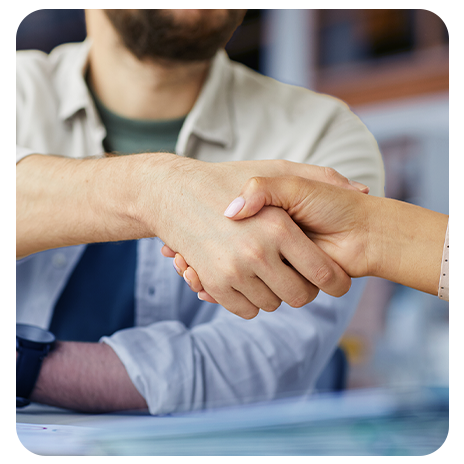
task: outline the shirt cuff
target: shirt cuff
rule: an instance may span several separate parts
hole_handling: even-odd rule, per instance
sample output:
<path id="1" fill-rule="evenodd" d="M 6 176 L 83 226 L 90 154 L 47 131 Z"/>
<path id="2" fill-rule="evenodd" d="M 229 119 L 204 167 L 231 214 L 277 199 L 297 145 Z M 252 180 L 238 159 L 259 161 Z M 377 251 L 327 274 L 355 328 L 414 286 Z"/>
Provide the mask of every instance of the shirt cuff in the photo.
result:
<path id="1" fill-rule="evenodd" d="M 444 300 L 449 301 L 449 222 L 448 224 L 444 244 L 442 261 L 441 266 L 441 271 L 439 284 L 438 293 L 439 298 Z"/>

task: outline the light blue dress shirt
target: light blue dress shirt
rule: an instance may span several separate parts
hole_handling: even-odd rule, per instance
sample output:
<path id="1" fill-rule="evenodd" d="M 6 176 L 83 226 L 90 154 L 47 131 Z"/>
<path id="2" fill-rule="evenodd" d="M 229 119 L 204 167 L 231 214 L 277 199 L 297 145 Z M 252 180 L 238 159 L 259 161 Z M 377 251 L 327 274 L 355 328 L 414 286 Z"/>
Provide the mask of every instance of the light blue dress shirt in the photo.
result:
<path id="1" fill-rule="evenodd" d="M 123 330 L 101 340 L 114 349 L 124 364 L 133 382 L 147 401 L 152 414 L 244 403 L 309 392 L 337 344 L 357 305 L 363 286 L 359 279 L 354 282 L 348 294 L 338 299 L 321 293 L 314 302 L 302 308 L 292 308 L 284 303 L 275 313 L 262 312 L 253 320 L 244 320 L 217 305 L 200 301 L 174 269 L 171 260 L 161 256 L 161 239 L 140 239 L 138 244 L 135 295 L 136 327 Z M 18 263 L 17 282 L 17 308 L 24 316 L 17 320 L 47 327 L 48 321 L 43 318 L 45 308 L 53 307 L 85 246 L 74 246 L 39 253 Z"/>

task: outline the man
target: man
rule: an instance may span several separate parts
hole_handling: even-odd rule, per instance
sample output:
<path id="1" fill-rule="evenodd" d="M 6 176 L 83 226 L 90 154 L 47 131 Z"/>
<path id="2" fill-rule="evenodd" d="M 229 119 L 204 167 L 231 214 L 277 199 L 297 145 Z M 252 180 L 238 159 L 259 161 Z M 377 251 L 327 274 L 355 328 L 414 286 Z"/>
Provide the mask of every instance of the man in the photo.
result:
<path id="1" fill-rule="evenodd" d="M 282 162 L 246 161 L 285 158 L 289 160 L 333 167 L 352 180 L 368 184 L 373 194 L 383 193 L 383 164 L 375 141 L 358 119 L 340 102 L 305 90 L 284 86 L 229 61 L 221 49 L 243 17 L 244 10 L 87 10 L 86 17 L 89 40 L 81 44 L 68 44 L 57 48 L 48 56 L 35 52 L 18 53 L 17 258 L 17 321 L 51 329 L 60 341 L 45 359 L 30 399 L 63 407 L 92 411 L 146 408 L 153 414 L 261 400 L 310 390 L 352 315 L 361 291 L 358 284 L 341 300 L 320 294 L 316 302 L 297 311 L 283 304 L 275 314 L 261 313 L 249 322 L 194 297 L 160 253 L 163 242 L 182 253 L 198 272 L 208 292 L 220 303 L 245 317 L 254 318 L 259 308 L 273 312 L 283 299 L 298 308 L 314 299 L 319 288 L 338 297 L 349 289 L 348 276 L 303 234 L 284 211 L 267 207 L 245 226 L 226 220 L 221 214 L 237 187 L 251 176 L 283 174 L 330 177 L 332 171 Z M 247 299 L 250 276 L 259 287 Z M 91 158 L 105 152 L 117 152 L 129 155 Z M 219 270 L 226 278 L 215 284 Z"/>

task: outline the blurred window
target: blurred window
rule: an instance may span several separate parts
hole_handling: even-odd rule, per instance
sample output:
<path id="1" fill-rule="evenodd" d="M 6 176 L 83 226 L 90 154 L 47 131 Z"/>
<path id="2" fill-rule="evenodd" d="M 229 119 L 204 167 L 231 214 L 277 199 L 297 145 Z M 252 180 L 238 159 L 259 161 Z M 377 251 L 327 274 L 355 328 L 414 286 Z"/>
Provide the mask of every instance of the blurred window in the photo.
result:
<path id="1" fill-rule="evenodd" d="M 315 90 L 336 96 L 353 105 L 448 90 L 449 78 L 449 41 L 447 28 L 441 19 L 431 11 L 415 9 L 366 9 L 344 10 L 315 10 L 316 16 L 316 83 Z"/>

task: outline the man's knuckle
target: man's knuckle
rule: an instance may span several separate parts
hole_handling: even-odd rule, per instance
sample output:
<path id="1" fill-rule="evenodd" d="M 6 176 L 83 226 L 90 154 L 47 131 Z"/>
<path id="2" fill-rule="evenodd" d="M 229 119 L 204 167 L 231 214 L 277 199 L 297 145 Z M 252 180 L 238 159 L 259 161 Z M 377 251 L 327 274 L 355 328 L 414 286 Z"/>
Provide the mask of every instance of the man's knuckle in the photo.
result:
<path id="1" fill-rule="evenodd" d="M 255 308 L 257 309 L 247 311 L 242 314 L 240 314 L 241 317 L 245 319 L 250 320 L 254 318 L 258 315 L 259 311 L 259 308 Z"/>
<path id="2" fill-rule="evenodd" d="M 236 312 L 234 313 L 244 319 L 252 319 L 257 316 L 259 312 L 259 308 L 251 303 L 249 302 L 245 303 L 241 302 L 237 308 Z"/>
<path id="3" fill-rule="evenodd" d="M 288 222 L 284 216 L 278 212 L 278 214 L 274 214 L 270 215 L 267 219 L 266 226 L 267 231 L 270 236 L 278 240 L 279 242 L 285 239 L 288 235 Z"/>
<path id="4" fill-rule="evenodd" d="M 330 167 L 324 167 L 325 175 L 328 177 L 336 177 L 337 173 L 337 172 L 334 168 Z"/>
<path id="5" fill-rule="evenodd" d="M 320 288 L 322 288 L 330 284 L 334 281 L 335 277 L 335 273 L 333 269 L 333 268 L 326 264 L 322 264 L 316 271 L 315 276 L 315 281 L 316 285 Z"/>
<path id="6" fill-rule="evenodd" d="M 351 279 L 349 278 L 340 283 L 339 287 L 334 291 L 334 295 L 332 296 L 339 297 L 340 297 L 347 293 L 350 290 L 351 286 Z"/>
<path id="7" fill-rule="evenodd" d="M 237 258 L 234 258 L 227 263 L 222 266 L 221 267 L 216 277 L 216 280 L 219 280 L 219 275 L 222 276 L 222 282 L 228 282 L 235 281 L 240 274 L 240 266 Z"/>
<path id="8" fill-rule="evenodd" d="M 214 298 L 216 299 L 221 297 L 222 291 L 221 285 L 218 285 L 215 281 L 211 283 L 205 284 L 204 289 L 209 294 Z"/>
<path id="9" fill-rule="evenodd" d="M 238 274 L 229 267 L 217 269 L 215 273 L 210 274 L 210 278 L 208 280 L 208 285 L 204 285 L 205 290 L 209 293 L 213 292 L 217 295 L 221 295 L 226 296 L 231 292 L 231 280 L 234 275 Z"/>
<path id="10" fill-rule="evenodd" d="M 324 174 L 327 179 L 332 180 L 338 177 L 338 173 L 334 168 L 330 167 L 324 167 Z"/>
<path id="11" fill-rule="evenodd" d="M 266 252 L 263 246 L 259 243 L 249 243 L 244 246 L 243 253 L 246 261 L 249 265 L 253 266 L 263 262 L 266 256 Z"/>
<path id="12" fill-rule="evenodd" d="M 277 310 L 280 306 L 281 305 L 281 301 L 279 300 L 280 301 L 275 301 L 267 302 L 261 305 L 261 309 L 262 309 L 267 312 L 273 312 Z"/>
<path id="13" fill-rule="evenodd" d="M 296 294 L 292 295 L 288 302 L 290 306 L 295 308 L 299 308 L 307 304 L 311 301 L 313 300 L 312 294 L 309 292 L 305 291 L 301 291 Z"/>
<path id="14" fill-rule="evenodd" d="M 245 186 L 246 190 L 252 191 L 259 190 L 259 188 L 262 182 L 262 178 L 261 178 L 257 176 L 253 176 L 255 177 L 251 177 L 246 183 Z"/>

